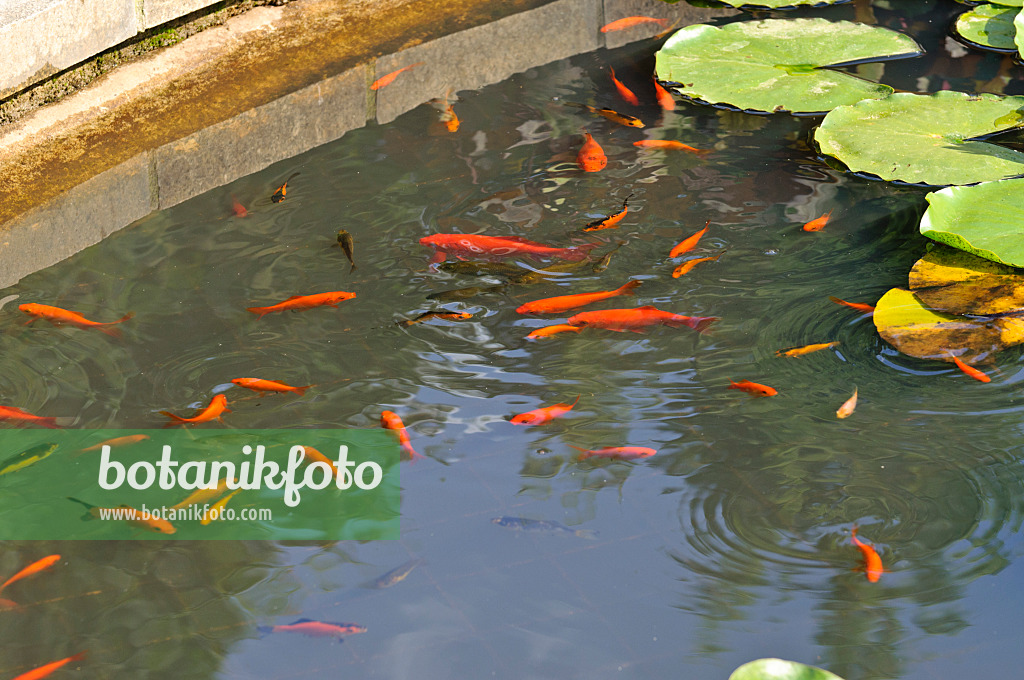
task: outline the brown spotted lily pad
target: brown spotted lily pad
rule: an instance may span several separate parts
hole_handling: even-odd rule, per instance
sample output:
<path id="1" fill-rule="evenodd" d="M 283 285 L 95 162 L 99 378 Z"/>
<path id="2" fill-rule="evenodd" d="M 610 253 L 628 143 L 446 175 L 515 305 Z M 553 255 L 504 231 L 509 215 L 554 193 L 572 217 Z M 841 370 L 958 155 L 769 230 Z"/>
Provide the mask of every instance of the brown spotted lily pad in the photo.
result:
<path id="1" fill-rule="evenodd" d="M 954 314 L 985 315 L 994 315 L 1018 312 L 1024 313 L 1024 270 L 1000 264 L 948 246 L 937 246 L 914 264 L 909 277 L 909 286 L 924 305 L 933 310 Z"/>

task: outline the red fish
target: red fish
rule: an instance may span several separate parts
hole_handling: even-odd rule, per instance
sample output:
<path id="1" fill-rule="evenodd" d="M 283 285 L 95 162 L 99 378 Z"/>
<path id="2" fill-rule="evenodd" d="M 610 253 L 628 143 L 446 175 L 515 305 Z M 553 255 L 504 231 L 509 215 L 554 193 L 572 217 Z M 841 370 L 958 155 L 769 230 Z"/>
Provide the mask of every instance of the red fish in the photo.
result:
<path id="1" fill-rule="evenodd" d="M 377 90 L 390 84 L 402 73 L 407 70 L 411 69 L 424 63 L 422 61 L 411 64 L 383 76 L 374 81 L 370 86 L 370 90 Z"/>
<path id="2" fill-rule="evenodd" d="M 693 259 L 683 263 L 675 268 L 672 274 L 673 278 L 678 278 L 688 273 L 698 264 L 709 261 L 716 261 L 720 258 L 721 254 L 720 252 L 718 255 Z"/>
<path id="3" fill-rule="evenodd" d="M 381 415 L 381 426 L 397 432 L 401 448 L 409 454 L 411 463 L 417 459 L 425 457 L 414 450 L 403 422 L 397 414 L 389 410 L 384 410 Z"/>
<path id="4" fill-rule="evenodd" d="M 617 228 L 619 223 L 626 215 L 628 211 L 627 202 L 632 195 L 631 193 L 623 202 L 622 210 L 617 213 L 601 219 L 590 222 L 581 230 L 585 232 L 608 229 Z"/>
<path id="5" fill-rule="evenodd" d="M 704 228 L 677 244 L 670 252 L 670 257 L 676 257 L 692 250 L 700 239 L 707 231 L 710 222 L 709 219 L 706 223 Z"/>
<path id="6" fill-rule="evenodd" d="M 747 380 L 742 380 L 738 382 L 730 380 L 731 385 L 726 389 L 737 389 L 751 394 L 756 397 L 761 397 L 774 396 L 778 394 L 777 390 L 769 386 L 757 383 Z"/>
<path id="7" fill-rule="evenodd" d="M 979 381 L 987 383 L 991 381 L 990 377 L 982 371 L 971 366 L 954 356 L 952 357 L 954 362 L 959 369 L 969 376 Z"/>
<path id="8" fill-rule="evenodd" d="M 339 302 L 355 298 L 357 293 L 338 291 L 301 296 L 297 295 L 292 296 L 284 301 L 271 306 L 246 308 L 246 310 L 257 314 L 260 319 L 265 314 L 290 310 L 308 309 L 323 306 L 337 307 Z"/>
<path id="9" fill-rule="evenodd" d="M 873 583 L 878 581 L 884 571 L 882 561 L 880 557 L 874 548 L 857 538 L 858 527 L 854 526 L 851 532 L 851 537 L 854 544 L 861 552 L 865 562 L 865 571 L 868 581 Z"/>
<path id="10" fill-rule="evenodd" d="M 693 147 L 677 140 L 646 139 L 635 141 L 632 145 L 642 148 L 669 149 L 684 150 L 699 155 L 704 155 L 712 152 L 709 150 L 704 150 Z"/>
<path id="11" fill-rule="evenodd" d="M 615 290 L 590 293 L 585 293 L 553 297 L 534 301 L 522 305 L 515 310 L 521 314 L 559 313 L 587 305 L 602 300 L 621 295 L 635 295 L 634 290 L 642 284 L 642 280 L 632 280 Z"/>
<path id="12" fill-rule="evenodd" d="M 120 337 L 120 332 L 116 329 L 107 327 L 132 319 L 133 313 L 127 314 L 117 321 L 109 322 L 97 322 L 89 320 L 76 312 L 48 305 L 33 303 L 19 305 L 19 310 L 33 317 L 29 323 L 38 318 L 43 318 L 56 325 L 67 324 L 80 328 L 95 328 L 113 337 Z"/>
<path id="13" fill-rule="evenodd" d="M 673 96 L 662 86 L 661 86 L 656 80 L 652 80 L 654 86 L 656 98 L 659 105 L 663 110 L 669 111 L 674 110 L 676 104 Z"/>
<path id="14" fill-rule="evenodd" d="M 614 70 L 610 65 L 609 69 L 612 81 L 619 95 L 628 103 L 634 106 L 639 106 L 639 98 L 621 82 L 616 78 Z"/>
<path id="15" fill-rule="evenodd" d="M 276 633 L 299 633 L 313 637 L 331 637 L 340 638 L 344 636 L 367 632 L 366 627 L 357 624 L 347 623 L 334 623 L 304 619 L 300 619 L 290 624 L 261 627 L 257 629 L 261 634 Z"/>
<path id="16" fill-rule="evenodd" d="M 544 424 L 570 411 L 578 403 L 580 396 L 571 404 L 561 403 L 546 407 L 540 408 L 514 416 L 510 419 L 510 423 L 518 425 L 535 426 Z"/>
<path id="17" fill-rule="evenodd" d="M 626 29 L 642 24 L 649 23 L 656 23 L 663 27 L 668 24 L 668 19 L 660 18 L 655 18 L 644 16 L 630 16 L 608 23 L 599 30 L 603 33 Z"/>
<path id="18" fill-rule="evenodd" d="M 566 324 L 557 324 L 536 329 L 526 336 L 527 339 L 538 339 L 561 333 L 568 332 L 578 333 L 582 330 L 582 326 L 574 326 Z"/>
<path id="19" fill-rule="evenodd" d="M 576 459 L 583 460 L 594 457 L 603 458 L 629 460 L 647 458 L 653 456 L 658 452 L 655 449 L 646 447 L 634 447 L 630 446 L 622 447 L 605 447 L 595 450 L 589 450 L 572 445 L 568 446 L 582 452 Z"/>
<path id="20" fill-rule="evenodd" d="M 58 429 L 60 425 L 57 425 L 55 417 L 46 417 L 38 416 L 16 407 L 4 406 L 0 406 L 0 420 L 9 420 L 27 423 L 37 424 L 49 428 Z"/>
<path id="21" fill-rule="evenodd" d="M 286 179 L 283 185 L 276 190 L 271 197 L 271 201 L 275 203 L 283 202 L 286 198 L 287 186 L 288 182 L 296 176 L 300 174 L 299 172 L 295 172 Z"/>
<path id="22" fill-rule="evenodd" d="M 582 312 L 568 318 L 568 324 L 576 326 L 589 326 L 603 328 L 619 332 L 630 331 L 642 333 L 644 328 L 655 325 L 666 325 L 672 327 L 686 326 L 701 333 L 719 318 L 717 317 L 694 317 L 680 315 L 657 309 L 651 305 L 637 308 Z"/>
<path id="23" fill-rule="evenodd" d="M 86 652 L 84 651 L 69 657 L 55 661 L 22 674 L 12 679 L 14 680 L 41 680 L 67 664 L 81 660 L 86 657 Z"/>
<path id="24" fill-rule="evenodd" d="M 306 390 L 314 385 L 308 385 L 299 387 L 295 386 L 291 386 L 281 382 L 254 378 L 239 378 L 237 379 L 232 379 L 231 382 L 240 386 L 256 391 L 283 392 L 292 392 L 302 396 Z"/>
<path id="25" fill-rule="evenodd" d="M 831 295 L 828 299 L 834 303 L 852 308 L 858 311 L 869 313 L 873 313 L 875 307 L 869 304 L 848 302 Z"/>
<path id="26" fill-rule="evenodd" d="M 232 199 L 232 211 L 235 216 L 240 217 L 247 217 L 248 213 L 247 209 L 240 203 L 236 199 Z"/>
<path id="27" fill-rule="evenodd" d="M 826 225 L 833 211 L 829 211 L 829 212 L 819 217 L 804 224 L 802 228 L 804 231 L 813 232 L 821 231 Z"/>
<path id="28" fill-rule="evenodd" d="M 603 151 L 602 147 L 595 141 L 589 132 L 584 132 L 586 138 L 584 143 L 580 149 L 577 156 L 577 165 L 585 172 L 597 172 L 603 169 L 607 166 L 607 158 Z"/>
<path id="29" fill-rule="evenodd" d="M 598 244 L 587 244 L 576 247 L 564 248 L 556 248 L 517 237 L 500 237 L 466 234 L 437 234 L 419 239 L 420 244 L 437 249 L 434 262 L 443 261 L 446 252 L 457 256 L 482 257 L 497 259 L 522 255 L 530 255 L 540 257 L 555 257 L 573 262 L 585 260 L 590 249 L 596 248 Z"/>
<path id="30" fill-rule="evenodd" d="M 22 569 L 4 582 L 0 587 L 0 591 L 4 590 L 7 586 L 14 582 L 40 572 L 48 568 L 59 561 L 62 557 L 58 554 L 53 554 L 36 561 Z"/>
<path id="31" fill-rule="evenodd" d="M 227 402 L 226 397 L 222 394 L 217 394 L 212 399 L 209 405 L 198 414 L 190 418 L 186 418 L 179 416 L 167 411 L 160 411 L 161 414 L 169 417 L 178 422 L 194 424 L 212 421 L 214 419 L 222 421 L 221 416 L 223 412 L 232 412 L 227 407 Z"/>

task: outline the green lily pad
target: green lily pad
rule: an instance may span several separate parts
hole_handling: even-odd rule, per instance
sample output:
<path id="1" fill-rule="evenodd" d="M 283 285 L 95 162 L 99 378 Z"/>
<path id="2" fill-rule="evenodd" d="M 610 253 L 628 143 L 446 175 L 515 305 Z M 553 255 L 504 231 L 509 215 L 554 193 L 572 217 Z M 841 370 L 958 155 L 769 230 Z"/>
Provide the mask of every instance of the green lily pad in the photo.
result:
<path id="1" fill-rule="evenodd" d="M 969 363 L 1011 346 L 1024 343 L 1024 319 L 1008 317 L 978 319 L 936 312 L 927 308 L 913 292 L 901 289 L 891 289 L 878 301 L 873 316 L 874 323 L 881 337 L 903 354 L 919 358 L 952 361 L 953 354 Z"/>
<path id="2" fill-rule="evenodd" d="M 989 94 L 973 95 L 952 91 L 941 91 L 930 95 L 896 93 L 883 100 L 864 100 L 852 105 L 838 107 L 827 114 L 814 136 L 821 152 L 842 161 L 853 172 L 869 173 L 885 180 L 932 185 L 958 185 L 1001 179 L 1024 174 L 1024 154 L 973 138 L 1024 125 L 1024 96 L 1003 97 Z"/>
<path id="3" fill-rule="evenodd" d="M 1020 7 L 1024 6 L 1024 0 L 990 0 L 993 4 L 1004 5 L 1002 6 Z"/>
<path id="4" fill-rule="evenodd" d="M 850 2 L 852 0 L 718 0 L 723 4 L 732 7 L 742 9 L 770 9 L 781 10 L 794 8 L 800 6 L 808 6 L 819 7 L 836 4 L 842 4 Z"/>
<path id="5" fill-rule="evenodd" d="M 1013 179 L 962 187 L 950 187 L 926 195 L 929 205 L 920 222 L 920 232 L 927 237 L 989 260 L 1014 267 L 1024 267 L 1024 179 Z"/>
<path id="6" fill-rule="evenodd" d="M 956 20 L 954 30 L 964 40 L 982 47 L 1000 51 L 1016 51 L 1014 19 L 1020 13 L 1016 8 L 995 4 L 982 4 L 960 15 Z"/>
<path id="7" fill-rule="evenodd" d="M 773 658 L 764 658 L 747 663 L 739 667 L 730 675 L 729 680 L 843 680 L 842 678 L 826 670 L 796 662 Z"/>
<path id="8" fill-rule="evenodd" d="M 922 49 L 910 37 L 888 29 L 843 21 L 833 22 L 823 19 L 768 19 L 760 21 L 737 22 L 720 27 L 703 24 L 692 25 L 675 32 L 656 55 L 656 72 L 659 79 L 678 84 L 672 86 L 680 95 L 712 104 L 724 104 L 752 112 L 822 113 L 842 104 L 851 104 L 862 99 L 886 97 L 893 88 L 820 67 L 846 62 L 919 55 Z"/>
<path id="9" fill-rule="evenodd" d="M 1015 31 L 1015 41 L 1017 46 L 1018 52 L 1023 59 L 1024 57 L 1024 8 L 1018 14 L 1014 21 Z"/>
<path id="10" fill-rule="evenodd" d="M 909 277 L 909 287 L 926 306 L 934 310 L 955 314 L 989 315 L 1020 311 L 1024 311 L 1024 271 L 996 263 L 944 245 L 938 245 L 914 264 Z"/>

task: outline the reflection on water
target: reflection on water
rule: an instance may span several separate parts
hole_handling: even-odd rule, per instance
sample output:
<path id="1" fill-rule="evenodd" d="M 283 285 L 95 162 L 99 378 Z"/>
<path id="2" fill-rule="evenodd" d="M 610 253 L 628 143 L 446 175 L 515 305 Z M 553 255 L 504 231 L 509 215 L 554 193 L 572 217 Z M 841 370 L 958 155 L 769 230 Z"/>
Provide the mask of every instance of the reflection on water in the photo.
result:
<path id="1" fill-rule="evenodd" d="M 722 677 L 752 657 L 778 655 L 823 665 L 849 679 L 929 676 L 952 654 L 987 669 L 988 657 L 958 641 L 989 611 L 971 596 L 976 582 L 998 576 L 1019 553 L 1020 424 L 1014 351 L 999 356 L 992 385 L 982 386 L 944 365 L 900 356 L 879 339 L 869 317 L 827 301 L 829 296 L 870 303 L 905 277 L 927 244 L 915 231 L 925 191 L 845 176 L 818 161 L 806 142 L 815 120 L 754 116 L 683 104 L 663 113 L 650 86 L 652 43 L 611 53 L 597 52 L 526 72 L 480 92 L 457 92 L 458 132 L 438 131 L 439 110 L 429 104 L 153 216 L 2 292 L 109 320 L 133 311 L 122 338 L 39 322 L 26 328 L 15 303 L 0 309 L 3 403 L 73 420 L 76 427 L 151 427 L 163 423 L 159 410 L 184 411 L 225 392 L 232 407 L 226 427 L 376 427 L 383 408 L 399 412 L 424 460 L 403 468 L 403 539 L 394 543 L 320 545 L 137 543 L 8 546 L 0 564 L 5 574 L 51 551 L 63 554 L 60 567 L 10 588 L 25 612 L 0 612 L 4 678 L 87 648 L 89 677 L 213 678 L 370 677 Z M 594 243 L 599 256 L 624 241 L 603 272 L 586 267 L 526 282 L 429 268 L 420 238 L 443 231 L 516 236 L 561 247 Z M 706 333 L 662 326 L 640 335 L 597 329 L 530 342 L 529 330 L 565 319 L 518 315 L 514 308 L 536 298 L 616 288 L 631 277 L 643 280 L 635 301 L 681 314 L 722 318 Z M 967 71 L 940 46 L 920 60 L 883 65 L 886 82 L 905 88 L 976 88 L 982 70 L 1018 90 L 1024 78 L 1006 59 L 971 54 Z M 294 635 L 257 636 L 256 626 L 287 624 L 301 618 L 360 624 L 368 630 L 339 643 Z M 900 13 L 874 8 L 877 19 L 934 46 L 946 19 L 914 16 L 922 3 L 894 3 Z M 340 306 L 256 317 L 244 308 L 334 289 L 358 293 Z M 668 249 L 709 221 L 712 225 L 691 256 L 723 255 L 674 280 Z M 311 388 L 303 395 L 241 394 L 229 381 L 253 374 Z M 659 453 L 639 462 L 579 460 L 576 447 L 645 446 Z M 515 427 L 508 417 L 581 396 L 574 410 L 541 427 Z M 880 553 L 887 573 L 868 583 L 849 533 L 853 525 Z M 610 159 L 605 171 L 582 174 L 574 163 L 585 127 Z M 512 532 L 491 522 L 496 516 L 556 521 L 574 532 Z M 622 127 L 564 102 L 589 102 L 643 118 L 645 130 Z M 683 140 L 712 154 L 634 148 L 643 137 Z M 581 227 L 614 211 L 632 194 L 620 228 L 584 234 Z M 730 379 L 769 383 L 780 395 L 758 399 L 727 388 Z M 643 101 L 630 108 L 610 88 L 609 63 Z M 835 341 L 838 347 L 794 359 L 774 356 L 779 348 Z M 426 319 L 406 327 L 395 323 L 429 311 L 473 313 L 471 320 Z M 855 415 L 840 422 L 833 413 L 856 386 L 861 398 Z M 416 567 L 386 588 L 364 587 L 404 564 Z M 340 228 L 354 236 L 356 270 L 336 242 Z M 799 225 L 831 210 L 832 219 L 820 233 L 804 233 Z M 869 5 L 857 3 L 826 16 L 862 19 Z M 454 300 L 429 296 L 473 286 L 482 290 Z M 296 170 L 281 203 L 269 197 Z M 535 269 L 551 263 L 524 257 L 516 265 Z M 600 308 L 631 306 L 617 297 Z"/>

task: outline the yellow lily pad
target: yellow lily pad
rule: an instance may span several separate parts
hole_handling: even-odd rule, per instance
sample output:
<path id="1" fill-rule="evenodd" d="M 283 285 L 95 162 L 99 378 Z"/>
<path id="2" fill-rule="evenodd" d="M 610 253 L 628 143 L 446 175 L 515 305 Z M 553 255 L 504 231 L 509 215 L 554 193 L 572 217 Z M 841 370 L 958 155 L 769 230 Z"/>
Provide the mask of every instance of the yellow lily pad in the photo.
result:
<path id="1" fill-rule="evenodd" d="M 909 277 L 909 287 L 926 306 L 934 310 L 955 314 L 986 315 L 1004 314 L 1017 311 L 1024 312 L 1024 270 L 1000 264 L 948 246 L 938 246 L 914 264 Z"/>

